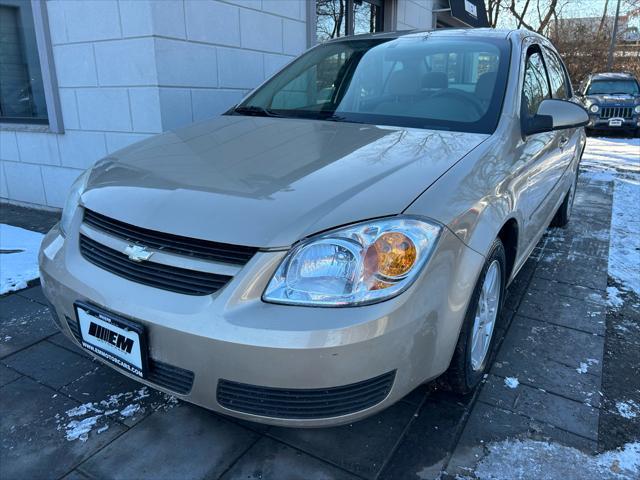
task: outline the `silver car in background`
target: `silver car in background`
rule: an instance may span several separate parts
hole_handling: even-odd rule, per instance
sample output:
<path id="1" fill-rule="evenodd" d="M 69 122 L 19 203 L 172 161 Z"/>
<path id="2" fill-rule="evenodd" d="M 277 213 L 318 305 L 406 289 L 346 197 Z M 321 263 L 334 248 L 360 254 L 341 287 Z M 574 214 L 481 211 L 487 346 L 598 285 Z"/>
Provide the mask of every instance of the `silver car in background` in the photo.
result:
<path id="1" fill-rule="evenodd" d="M 572 86 L 560 57 L 546 39 L 528 31 L 452 30 L 348 37 L 317 46 L 296 59 L 224 115 L 140 142 L 100 161 L 75 182 L 60 223 L 45 238 L 40 255 L 42 285 L 62 332 L 98 359 L 145 384 L 216 411 L 254 421 L 289 426 L 326 426 L 353 422 L 393 404 L 421 384 L 444 374 L 452 390 L 466 393 L 478 384 L 489 365 L 506 286 L 512 281 L 551 222 L 561 227 L 569 220 L 585 138 L 586 111 L 573 101 Z"/>

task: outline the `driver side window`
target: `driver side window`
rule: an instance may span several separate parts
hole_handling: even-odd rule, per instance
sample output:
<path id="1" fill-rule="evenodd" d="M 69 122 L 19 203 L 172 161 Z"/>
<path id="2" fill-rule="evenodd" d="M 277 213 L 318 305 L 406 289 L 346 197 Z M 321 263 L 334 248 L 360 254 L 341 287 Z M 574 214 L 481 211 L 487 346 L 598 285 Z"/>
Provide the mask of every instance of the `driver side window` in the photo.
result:
<path id="1" fill-rule="evenodd" d="M 550 90 L 546 72 L 541 52 L 534 49 L 533 53 L 529 53 L 526 62 L 525 72 L 522 96 L 522 113 L 523 119 L 532 118 L 537 112 L 539 105 L 543 100 L 551 98 Z"/>

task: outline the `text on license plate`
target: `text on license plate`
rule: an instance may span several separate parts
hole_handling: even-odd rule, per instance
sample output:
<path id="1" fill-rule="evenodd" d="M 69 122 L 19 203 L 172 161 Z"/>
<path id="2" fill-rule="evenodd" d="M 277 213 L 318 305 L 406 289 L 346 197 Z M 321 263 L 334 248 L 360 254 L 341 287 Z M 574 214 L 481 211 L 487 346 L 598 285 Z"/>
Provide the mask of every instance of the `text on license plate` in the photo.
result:
<path id="1" fill-rule="evenodd" d="M 622 120 L 620 119 L 612 119 L 610 120 L 609 121 L 609 126 L 616 127 L 622 126 Z"/>
<path id="2" fill-rule="evenodd" d="M 128 371 L 143 378 L 143 366 L 140 337 L 137 332 L 123 328 L 102 315 L 98 316 L 78 306 L 77 311 L 83 347 Z"/>

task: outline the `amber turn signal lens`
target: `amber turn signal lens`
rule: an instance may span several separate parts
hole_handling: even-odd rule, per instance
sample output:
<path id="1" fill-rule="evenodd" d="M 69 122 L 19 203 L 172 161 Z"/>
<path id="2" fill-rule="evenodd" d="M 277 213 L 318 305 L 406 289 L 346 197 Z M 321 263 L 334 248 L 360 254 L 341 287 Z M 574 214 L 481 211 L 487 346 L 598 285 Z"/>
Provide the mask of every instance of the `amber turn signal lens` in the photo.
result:
<path id="1" fill-rule="evenodd" d="M 401 277 L 407 274 L 415 263 L 417 258 L 417 253 L 415 245 L 409 237 L 399 232 L 389 232 L 380 236 L 369 249 L 375 251 L 375 255 L 370 255 L 368 251 L 366 260 L 371 264 L 374 257 L 377 262 L 375 270 L 378 274 L 388 277 L 393 278 Z M 372 270 L 373 265 L 369 264 L 367 270 Z"/>

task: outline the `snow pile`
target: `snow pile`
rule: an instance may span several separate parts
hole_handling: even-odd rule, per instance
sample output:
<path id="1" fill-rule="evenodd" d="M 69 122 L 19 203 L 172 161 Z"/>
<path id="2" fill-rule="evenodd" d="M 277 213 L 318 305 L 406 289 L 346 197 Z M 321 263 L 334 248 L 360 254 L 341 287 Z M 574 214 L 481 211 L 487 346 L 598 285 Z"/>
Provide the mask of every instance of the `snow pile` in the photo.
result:
<path id="1" fill-rule="evenodd" d="M 541 479 L 554 480 L 576 479 L 585 480 L 628 480 L 637 479 L 640 474 L 640 442 L 627 444 L 621 449 L 594 456 L 588 455 L 576 449 L 553 443 L 529 440 L 508 440 L 487 445 L 489 453 L 478 464 L 475 471 L 475 478 L 482 480 L 537 480 Z"/>
<path id="2" fill-rule="evenodd" d="M 640 245 L 640 178 L 640 139 L 589 138 L 580 167 L 588 177 L 598 180 L 614 180 L 614 192 L 609 257 L 609 274 L 620 283 L 624 289 L 632 290 L 640 296 Z"/>
<path id="3" fill-rule="evenodd" d="M 122 421 L 134 417 L 137 413 L 144 414 L 145 408 L 138 402 L 150 396 L 147 387 L 143 387 L 138 390 L 111 395 L 106 399 L 96 403 L 92 402 L 86 403 L 70 409 L 66 411 L 64 417 L 59 414 L 55 416 L 57 423 L 57 430 L 64 430 L 65 438 L 69 441 L 79 440 L 83 442 L 87 441 L 90 434 L 96 426 L 101 425 L 96 430 L 97 435 L 107 431 L 109 427 L 109 420 L 115 420 Z M 163 394 L 161 402 L 153 402 L 148 406 L 153 412 L 162 409 L 167 410 L 178 404 L 178 399 L 170 395 Z"/>
<path id="4" fill-rule="evenodd" d="M 627 180 L 615 180 L 612 217 L 611 224 L 611 236 L 609 254 L 609 274 L 625 288 L 631 290 L 640 296 L 640 177 L 637 181 Z"/>
<path id="5" fill-rule="evenodd" d="M 26 288 L 28 281 L 38 278 L 39 274 L 37 258 L 39 248 L 43 238 L 42 234 L 6 224 L 0 224 L 0 295 L 8 292 Z"/>
<path id="6" fill-rule="evenodd" d="M 640 139 L 616 138 L 595 138 L 591 137 L 587 139 L 587 146 L 581 162 L 581 169 L 589 174 L 589 176 L 596 179 L 609 180 L 616 178 L 634 178 L 640 175 Z"/>

